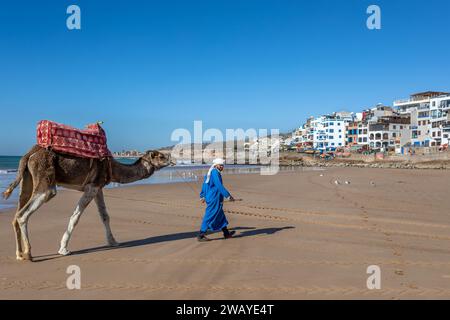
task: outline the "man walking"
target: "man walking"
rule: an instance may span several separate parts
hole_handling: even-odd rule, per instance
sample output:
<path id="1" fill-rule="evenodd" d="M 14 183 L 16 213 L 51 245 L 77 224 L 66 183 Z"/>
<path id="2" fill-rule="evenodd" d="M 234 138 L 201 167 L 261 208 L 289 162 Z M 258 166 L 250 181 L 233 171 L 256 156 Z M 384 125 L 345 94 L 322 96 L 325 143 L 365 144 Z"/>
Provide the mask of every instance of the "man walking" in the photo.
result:
<path id="1" fill-rule="evenodd" d="M 228 223 L 223 210 L 223 202 L 224 198 L 234 201 L 234 199 L 225 187 L 223 186 L 221 173 L 224 168 L 224 159 L 215 159 L 205 178 L 200 195 L 201 202 L 207 205 L 204 216 L 199 235 L 197 236 L 198 241 L 210 241 L 210 239 L 206 237 L 206 231 L 222 231 L 225 239 L 232 238 L 235 231 L 229 231 L 227 227 Z"/>

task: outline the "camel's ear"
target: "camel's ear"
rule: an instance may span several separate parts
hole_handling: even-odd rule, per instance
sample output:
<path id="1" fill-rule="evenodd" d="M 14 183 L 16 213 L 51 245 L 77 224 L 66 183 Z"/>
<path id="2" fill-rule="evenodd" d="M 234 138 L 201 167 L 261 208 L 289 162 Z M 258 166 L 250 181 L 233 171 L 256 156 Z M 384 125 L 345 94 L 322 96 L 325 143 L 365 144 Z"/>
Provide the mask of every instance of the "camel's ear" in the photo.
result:
<path id="1" fill-rule="evenodd" d="M 150 156 L 151 158 L 155 157 L 155 152 L 152 150 L 148 150 L 146 153 L 146 155 Z"/>

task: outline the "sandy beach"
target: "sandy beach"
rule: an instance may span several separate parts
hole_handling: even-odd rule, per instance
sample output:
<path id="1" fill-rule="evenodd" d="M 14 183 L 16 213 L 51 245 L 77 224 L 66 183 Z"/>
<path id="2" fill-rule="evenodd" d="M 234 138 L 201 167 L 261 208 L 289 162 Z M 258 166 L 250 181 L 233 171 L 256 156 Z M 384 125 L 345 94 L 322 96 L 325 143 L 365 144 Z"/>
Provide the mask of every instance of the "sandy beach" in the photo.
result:
<path id="1" fill-rule="evenodd" d="M 448 194 L 450 170 L 412 170 L 349 168 L 328 168 L 322 171 L 300 169 L 290 172 L 282 172 L 276 176 L 244 175 L 224 175 L 224 182 L 235 197 L 244 201 L 224 204 L 231 229 L 238 231 L 235 239 L 223 240 L 221 234 L 210 235 L 215 241 L 200 244 L 195 238 L 204 210 L 192 188 L 199 190 L 201 183 L 133 186 L 126 188 L 104 190 L 114 235 L 121 244 L 118 248 L 106 247 L 103 227 L 94 203 L 87 209 L 75 230 L 69 248 L 74 254 L 62 257 L 56 254 L 63 233 L 80 194 L 72 191 L 61 191 L 56 198 L 41 208 L 30 220 L 30 235 L 34 262 L 15 261 L 15 244 L 11 222 L 14 211 L 0 212 L 0 299 L 356 299 L 371 299 L 450 298 L 450 198 Z M 81 269 L 81 290 L 67 290 L 66 285 L 66 268 L 77 264 Z M 368 290 L 366 270 L 371 264 L 381 267 L 381 290 Z"/>

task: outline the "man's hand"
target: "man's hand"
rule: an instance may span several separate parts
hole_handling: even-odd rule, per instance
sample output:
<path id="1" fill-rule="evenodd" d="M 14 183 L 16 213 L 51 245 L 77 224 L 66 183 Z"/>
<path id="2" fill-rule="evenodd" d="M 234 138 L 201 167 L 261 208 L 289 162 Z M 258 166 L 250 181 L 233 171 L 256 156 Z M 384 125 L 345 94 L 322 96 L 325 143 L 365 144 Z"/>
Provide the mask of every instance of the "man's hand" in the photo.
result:
<path id="1" fill-rule="evenodd" d="M 229 200 L 230 202 L 234 202 L 236 200 L 233 198 L 234 197 L 230 195 Z"/>
<path id="2" fill-rule="evenodd" d="M 202 202 L 200 203 L 205 204 L 205 199 L 203 198 L 199 200 Z"/>

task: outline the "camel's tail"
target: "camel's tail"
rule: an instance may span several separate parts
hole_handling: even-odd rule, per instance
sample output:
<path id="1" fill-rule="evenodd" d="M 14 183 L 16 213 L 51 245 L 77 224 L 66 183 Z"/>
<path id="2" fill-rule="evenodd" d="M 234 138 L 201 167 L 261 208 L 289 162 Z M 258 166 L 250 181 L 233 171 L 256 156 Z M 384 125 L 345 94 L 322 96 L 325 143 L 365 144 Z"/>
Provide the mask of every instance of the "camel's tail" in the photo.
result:
<path id="1" fill-rule="evenodd" d="M 18 172 L 16 178 L 2 194 L 4 199 L 7 200 L 11 195 L 14 190 L 20 183 L 23 178 L 23 173 L 24 175 L 25 170 L 27 170 L 28 162 L 29 159 L 40 147 L 36 145 L 26 154 L 21 158 L 19 165 Z"/>

